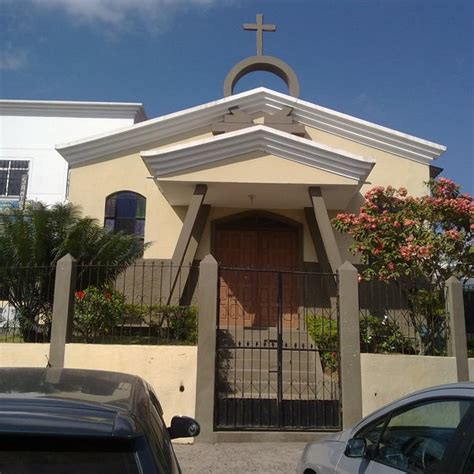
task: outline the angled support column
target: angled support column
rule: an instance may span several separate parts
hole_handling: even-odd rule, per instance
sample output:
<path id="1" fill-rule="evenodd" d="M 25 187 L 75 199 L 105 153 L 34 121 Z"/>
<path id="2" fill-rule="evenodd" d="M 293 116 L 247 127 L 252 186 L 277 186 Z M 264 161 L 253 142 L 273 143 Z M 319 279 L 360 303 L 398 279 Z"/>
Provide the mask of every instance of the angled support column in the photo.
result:
<path id="1" fill-rule="evenodd" d="M 204 219 L 207 219 L 209 208 L 208 206 L 203 209 L 203 203 L 207 190 L 207 185 L 203 184 L 198 184 L 196 186 L 187 211 L 179 237 L 172 257 L 171 266 L 170 291 L 167 304 L 170 304 L 173 297 L 176 293 L 178 279 L 181 278 L 181 288 L 184 288 L 185 284 L 183 280 L 184 275 L 180 275 L 180 268 L 187 257 L 191 263 L 194 258 L 205 223 Z M 187 281 L 187 274 L 185 279 Z"/>
<path id="2" fill-rule="evenodd" d="M 304 209 L 306 220 L 308 227 L 313 243 L 321 268 L 324 273 L 332 273 L 332 269 L 328 259 L 327 253 L 324 245 L 319 227 L 315 217 L 314 209 L 310 207 L 305 207 Z"/>
<path id="3" fill-rule="evenodd" d="M 330 221 L 325 203 L 321 191 L 320 187 L 309 187 L 309 194 L 312 204 L 316 225 L 319 230 L 320 235 L 326 256 L 331 268 L 332 273 L 336 273 L 342 262 L 339 250 Z"/>
<path id="4" fill-rule="evenodd" d="M 467 343 L 463 295 L 462 283 L 452 275 L 446 282 L 446 310 L 449 321 L 448 355 L 455 358 L 456 362 L 457 380 L 460 382 L 469 381 L 469 370 L 467 348 Z"/>

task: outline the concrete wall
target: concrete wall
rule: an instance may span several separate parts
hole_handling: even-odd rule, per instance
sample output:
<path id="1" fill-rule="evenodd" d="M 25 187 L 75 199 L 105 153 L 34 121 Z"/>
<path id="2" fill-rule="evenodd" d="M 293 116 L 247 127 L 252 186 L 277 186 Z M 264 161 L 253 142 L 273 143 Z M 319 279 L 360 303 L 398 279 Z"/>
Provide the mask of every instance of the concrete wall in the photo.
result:
<path id="1" fill-rule="evenodd" d="M 60 116 L 56 113 L 49 117 L 44 110 L 42 116 L 28 116 L 26 111 L 24 115 L 6 115 L 0 114 L 0 160 L 25 160 L 29 162 L 29 172 L 27 198 L 51 204 L 65 200 L 68 169 L 68 165 L 64 159 L 55 149 L 55 144 L 67 142 L 132 125 L 134 121 L 132 114 L 128 117 L 114 117 Z"/>
<path id="2" fill-rule="evenodd" d="M 46 367 L 48 362 L 49 352 L 49 344 L 31 343 L 0 343 L 0 367 Z"/>
<path id="3" fill-rule="evenodd" d="M 146 346 L 75 344 L 66 344 L 65 367 L 102 370 L 131 373 L 142 377 L 155 389 L 164 410 L 165 421 L 169 422 L 172 416 L 177 415 L 194 416 L 195 406 L 197 355 L 197 348 L 193 346 Z M 49 350 L 49 344 L 5 343 L 0 345 L 0 367 L 46 367 Z M 185 387 L 182 392 L 179 387 Z"/>
<path id="4" fill-rule="evenodd" d="M 363 414 L 365 416 L 380 407 L 416 390 L 436 385 L 456 382 L 456 372 L 455 359 L 451 357 L 442 357 L 384 354 L 361 354 L 362 382 Z M 471 359 L 471 380 L 474 380 L 474 359 Z"/>

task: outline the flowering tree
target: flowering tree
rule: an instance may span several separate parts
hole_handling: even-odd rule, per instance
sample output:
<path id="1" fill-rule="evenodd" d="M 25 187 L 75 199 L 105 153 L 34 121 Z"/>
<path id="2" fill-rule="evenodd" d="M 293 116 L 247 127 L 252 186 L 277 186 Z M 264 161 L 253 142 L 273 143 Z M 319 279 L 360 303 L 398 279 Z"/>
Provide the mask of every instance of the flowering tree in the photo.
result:
<path id="1" fill-rule="evenodd" d="M 420 197 L 409 197 L 405 188 L 375 187 L 366 193 L 365 202 L 358 215 L 341 213 L 333 221 L 334 228 L 353 237 L 353 243 L 349 250 L 354 254 L 360 255 L 364 267 L 359 275 L 360 280 L 396 281 L 404 291 L 410 304 L 411 318 L 421 337 L 426 352 L 434 354 L 440 353 L 441 342 L 444 313 L 443 293 L 444 283 L 452 275 L 462 279 L 473 277 L 474 259 L 473 237 L 474 233 L 474 204 L 471 195 L 461 193 L 458 185 L 447 179 L 442 178 L 427 182 L 431 194 Z"/>
<path id="2" fill-rule="evenodd" d="M 447 179 L 441 178 L 427 182 L 432 195 L 417 197 L 407 196 L 407 190 L 403 188 L 395 189 L 390 186 L 386 188 L 379 186 L 373 188 L 365 194 L 366 201 L 358 214 L 339 214 L 333 221 L 334 227 L 340 232 L 349 234 L 353 238 L 354 242 L 350 249 L 352 253 L 360 255 L 362 262 L 368 266 L 361 271 L 361 278 L 369 280 L 376 278 L 385 281 L 407 277 L 412 278 L 426 278 L 439 289 L 452 274 L 460 278 L 467 278 L 473 276 L 474 260 L 473 242 L 474 230 L 474 205 L 472 197 L 467 194 L 461 194 L 459 186 Z"/>

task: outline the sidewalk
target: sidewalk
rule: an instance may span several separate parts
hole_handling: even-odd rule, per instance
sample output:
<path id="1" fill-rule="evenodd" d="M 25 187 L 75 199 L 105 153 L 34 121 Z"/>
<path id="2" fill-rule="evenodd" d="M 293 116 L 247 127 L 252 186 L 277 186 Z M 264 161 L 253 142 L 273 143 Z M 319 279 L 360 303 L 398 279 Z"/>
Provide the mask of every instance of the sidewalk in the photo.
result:
<path id="1" fill-rule="evenodd" d="M 179 444 L 173 445 L 184 474 L 191 474 L 218 473 L 227 474 L 260 473 L 264 474 L 285 473 L 295 473 L 297 462 L 302 453 L 306 443 L 290 443 L 277 442 L 273 443 L 230 443 L 208 444 L 193 444 L 189 445 Z"/>

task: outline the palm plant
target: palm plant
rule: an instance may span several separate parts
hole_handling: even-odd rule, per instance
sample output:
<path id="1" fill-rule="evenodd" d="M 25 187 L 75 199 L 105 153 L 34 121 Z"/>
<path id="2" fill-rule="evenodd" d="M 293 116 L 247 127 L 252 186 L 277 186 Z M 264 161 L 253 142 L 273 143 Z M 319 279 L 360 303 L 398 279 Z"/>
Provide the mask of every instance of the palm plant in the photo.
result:
<path id="1" fill-rule="evenodd" d="M 77 290 L 92 283 L 99 287 L 110 283 L 128 266 L 143 254 L 144 246 L 140 238 L 120 232 L 113 233 L 102 227 L 97 220 L 87 217 L 82 217 L 79 208 L 71 203 L 59 204 L 49 207 L 40 203 L 35 203 L 24 210 L 10 209 L 0 214 L 0 293 L 0 299 L 7 299 L 16 310 L 24 340 L 38 340 L 39 333 L 38 318 L 47 318 L 51 313 L 56 262 L 69 252 L 77 261 Z M 50 337 L 48 329 L 41 335 L 44 339 Z"/>

